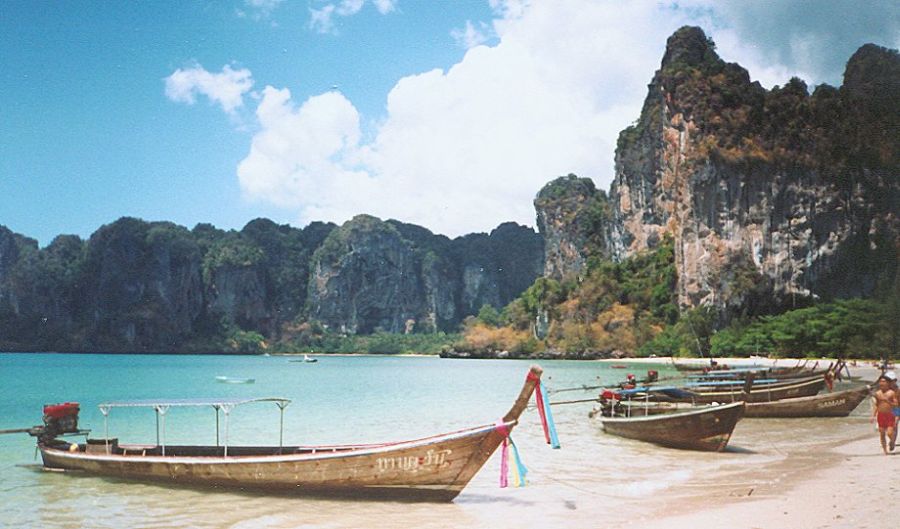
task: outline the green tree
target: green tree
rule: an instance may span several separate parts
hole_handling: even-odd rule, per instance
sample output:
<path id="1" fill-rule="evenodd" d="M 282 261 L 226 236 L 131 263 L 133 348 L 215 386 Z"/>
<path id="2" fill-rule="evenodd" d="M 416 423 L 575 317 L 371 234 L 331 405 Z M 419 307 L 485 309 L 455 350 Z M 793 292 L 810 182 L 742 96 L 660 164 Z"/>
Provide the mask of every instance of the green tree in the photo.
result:
<path id="1" fill-rule="evenodd" d="M 487 325 L 494 327 L 501 325 L 501 315 L 491 304 L 484 304 L 479 311 L 477 316 L 478 320 Z"/>

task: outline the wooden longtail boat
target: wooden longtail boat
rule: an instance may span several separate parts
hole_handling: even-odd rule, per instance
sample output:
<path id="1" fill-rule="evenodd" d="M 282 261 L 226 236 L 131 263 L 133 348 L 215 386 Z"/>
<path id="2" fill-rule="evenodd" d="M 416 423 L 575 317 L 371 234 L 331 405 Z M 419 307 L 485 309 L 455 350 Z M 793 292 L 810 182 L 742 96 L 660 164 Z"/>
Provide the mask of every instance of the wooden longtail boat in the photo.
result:
<path id="1" fill-rule="evenodd" d="M 778 384 L 770 384 L 759 388 L 753 387 L 747 392 L 742 385 L 731 385 L 722 389 L 689 390 L 691 395 L 668 397 L 668 400 L 698 404 L 703 404 L 744 401 L 749 403 L 756 402 L 768 402 L 786 398 L 816 395 L 825 385 L 826 381 L 824 377 L 817 376 L 805 379 L 793 380 Z"/>
<path id="2" fill-rule="evenodd" d="M 695 407 L 688 410 L 669 413 L 649 413 L 645 415 L 633 415 L 629 417 L 600 417 L 604 431 L 610 434 L 669 447 L 707 451 L 721 451 L 727 446 L 734 428 L 738 421 L 743 417 L 746 405 L 743 401 L 729 404 Z"/>
<path id="3" fill-rule="evenodd" d="M 816 369 L 816 365 L 810 368 L 802 367 L 778 368 L 736 368 L 729 370 L 716 370 L 686 375 L 690 378 L 701 380 L 745 380 L 751 376 L 757 379 L 775 379 L 784 381 L 792 379 L 805 378 L 816 376 L 824 376 L 829 373 L 834 377 L 839 379 L 842 371 L 848 368 L 842 360 L 835 362 L 822 369 Z"/>
<path id="4" fill-rule="evenodd" d="M 286 399 L 251 399 L 192 401 L 144 401 L 102 404 L 100 408 L 105 416 L 115 407 L 154 407 L 163 419 L 163 444 L 140 446 L 121 445 L 112 439 L 90 440 L 83 444 L 70 444 L 53 436 L 40 438 L 38 445 L 46 468 L 81 471 L 100 476 L 177 484 L 277 491 L 301 495 L 333 495 L 365 498 L 382 497 L 418 501 L 449 501 L 457 496 L 507 436 L 502 431 L 513 428 L 539 382 L 542 371 L 539 366 L 533 366 L 515 403 L 498 424 L 488 424 L 416 440 L 363 445 L 235 447 L 227 445 L 228 413 L 235 405 L 260 401 L 274 401 L 282 410 L 290 402 Z M 217 414 L 221 408 L 225 413 L 225 446 L 165 446 L 165 412 L 171 407 L 188 405 L 214 406 Z"/>
<path id="5" fill-rule="evenodd" d="M 789 418 L 812 417 L 844 417 L 848 415 L 870 394 L 871 389 L 868 385 L 857 388 L 812 396 L 785 399 L 769 402 L 763 402 L 751 403 L 747 405 L 746 416 L 757 418 L 771 418 L 780 417 Z"/>

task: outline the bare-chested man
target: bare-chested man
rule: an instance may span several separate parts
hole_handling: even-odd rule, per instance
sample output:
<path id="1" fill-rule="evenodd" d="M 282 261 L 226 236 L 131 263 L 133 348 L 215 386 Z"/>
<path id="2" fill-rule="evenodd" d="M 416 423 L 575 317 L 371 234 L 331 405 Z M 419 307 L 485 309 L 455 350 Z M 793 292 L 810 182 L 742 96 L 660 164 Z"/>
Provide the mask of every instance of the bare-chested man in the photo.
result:
<path id="1" fill-rule="evenodd" d="M 874 393 L 875 404 L 873 411 L 872 420 L 877 421 L 880 437 L 881 446 L 886 456 L 889 454 L 888 447 L 888 439 L 893 439 L 895 422 L 893 408 L 899 405 L 897 392 L 891 389 L 891 382 L 885 375 L 878 378 L 878 390 Z"/>
<path id="2" fill-rule="evenodd" d="M 883 374 L 890 382 L 890 388 L 894 391 L 897 396 L 898 402 L 894 404 L 893 411 L 895 417 L 895 421 L 893 433 L 889 440 L 889 449 L 893 451 L 897 442 L 898 432 L 898 420 L 900 420 L 900 387 L 898 387 L 898 382 L 896 373 L 893 371 L 888 371 Z"/>

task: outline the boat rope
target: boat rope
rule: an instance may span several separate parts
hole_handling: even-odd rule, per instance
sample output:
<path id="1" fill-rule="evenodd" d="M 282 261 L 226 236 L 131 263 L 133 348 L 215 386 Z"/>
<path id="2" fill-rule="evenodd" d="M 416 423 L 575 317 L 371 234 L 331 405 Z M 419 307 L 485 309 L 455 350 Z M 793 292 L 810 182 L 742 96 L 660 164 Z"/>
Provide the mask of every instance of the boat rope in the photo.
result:
<path id="1" fill-rule="evenodd" d="M 558 389 L 552 389 L 547 392 L 552 395 L 553 394 L 566 392 L 577 391 L 588 391 L 596 389 L 601 389 L 605 387 L 601 385 L 595 386 L 591 386 L 584 385 L 577 387 Z"/>
<path id="2" fill-rule="evenodd" d="M 590 386 L 586 385 L 559 389 L 551 389 L 547 392 L 552 395 L 553 394 L 576 391 L 589 391 L 597 389 L 605 389 L 615 385 L 618 383 L 610 383 L 612 384 Z M 660 377 L 653 382 L 642 382 L 643 385 L 651 386 L 665 381 L 682 380 L 686 380 L 686 377 L 682 375 L 675 375 L 669 376 Z"/>
<path id="3" fill-rule="evenodd" d="M 550 402 L 550 406 L 554 406 L 572 404 L 582 403 L 595 402 L 599 402 L 600 398 L 598 397 L 588 399 L 579 399 L 566 401 L 562 401 Z"/>
<path id="4" fill-rule="evenodd" d="M 534 474 L 542 478 L 579 491 L 585 493 L 596 496 L 601 494 L 600 492 L 593 490 L 588 489 L 572 483 L 566 480 L 561 479 L 553 476 L 548 473 L 543 472 L 539 471 L 533 471 L 533 475 Z"/>
<path id="5" fill-rule="evenodd" d="M 541 384 L 539 376 L 535 376 L 530 371 L 526 378 L 535 381 L 536 388 L 535 395 L 538 410 L 544 432 L 546 442 L 554 449 L 559 449 L 560 445 L 557 434 L 555 424 L 553 418 L 549 399 L 545 385 Z"/>

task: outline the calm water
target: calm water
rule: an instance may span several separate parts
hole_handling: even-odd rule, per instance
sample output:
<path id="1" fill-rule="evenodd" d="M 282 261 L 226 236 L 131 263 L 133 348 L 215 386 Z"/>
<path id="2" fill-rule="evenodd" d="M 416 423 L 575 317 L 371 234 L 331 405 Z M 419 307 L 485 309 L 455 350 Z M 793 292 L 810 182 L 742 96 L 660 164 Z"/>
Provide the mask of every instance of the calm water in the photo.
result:
<path id="1" fill-rule="evenodd" d="M 744 420 L 737 427 L 729 453 L 706 454 L 664 449 L 603 434 L 597 422 L 587 418 L 590 403 L 553 408 L 563 448 L 555 451 L 545 445 L 535 410 L 527 410 L 513 436 L 530 471 L 528 488 L 497 488 L 499 460 L 494 456 L 452 505 L 335 501 L 265 496 L 235 492 L 189 490 L 43 472 L 36 467 L 33 440 L 25 434 L 0 436 L 0 527 L 20 528 L 141 527 L 205 528 L 400 527 L 547 527 L 564 523 L 572 527 L 623 526 L 631 520 L 649 519 L 669 511 L 673 506 L 711 494 L 739 495 L 752 488 L 774 488 L 791 468 L 801 469 L 822 456 L 819 448 L 867 433 L 863 409 L 850 418 L 826 421 Z M 507 411 L 521 386 L 530 361 L 449 360 L 427 357 L 320 357 L 318 364 L 291 363 L 287 357 L 0 354 L 0 429 L 38 425 L 43 403 L 74 400 L 82 404 L 81 424 L 103 437 L 103 418 L 95 405 L 109 399 L 280 396 L 294 400 L 285 413 L 285 443 L 294 444 L 402 440 L 495 421 Z M 231 415 L 231 444 L 277 444 L 279 413 L 273 403 L 244 405 Z M 599 362 L 542 362 L 550 390 L 619 381 L 626 373 Z M 215 413 L 207 409 L 173 409 L 166 419 L 168 443 L 215 443 Z M 156 434 L 154 413 L 146 409 L 115 409 L 110 416 L 110 435 L 131 443 L 153 442 Z M 255 378 L 255 384 L 222 384 L 215 377 Z M 571 392 L 553 395 L 552 400 L 587 398 L 593 393 Z M 633 369 L 637 374 L 654 367 L 667 374 L 665 367 L 642 365 Z"/>

